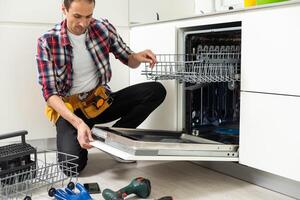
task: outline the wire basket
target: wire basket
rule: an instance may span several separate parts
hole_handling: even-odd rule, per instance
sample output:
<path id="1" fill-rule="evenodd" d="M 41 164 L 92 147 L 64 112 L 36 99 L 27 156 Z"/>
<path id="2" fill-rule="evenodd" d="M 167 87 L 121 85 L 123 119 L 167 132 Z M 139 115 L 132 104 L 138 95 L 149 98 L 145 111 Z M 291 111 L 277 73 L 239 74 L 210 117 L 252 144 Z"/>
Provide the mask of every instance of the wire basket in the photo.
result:
<path id="1" fill-rule="evenodd" d="M 51 188 L 58 184 L 62 187 L 64 186 L 64 182 L 71 182 L 76 183 L 78 174 L 77 169 L 78 165 L 73 163 L 74 159 L 75 161 L 79 157 L 68 154 L 55 151 L 44 151 L 38 153 L 36 165 L 28 169 L 21 171 L 17 173 L 8 175 L 4 177 L 0 178 L 0 200 L 23 199 L 31 199 L 32 193 L 36 190 L 40 189 L 44 187 Z M 58 162 L 58 158 L 63 161 Z"/>
<path id="2" fill-rule="evenodd" d="M 153 68 L 149 68 L 149 64 L 145 62 L 145 68 L 142 72 L 142 75 L 146 75 L 147 79 L 156 80 L 178 80 L 182 82 L 199 83 L 224 82 L 240 81 L 240 46 L 214 46 L 212 47 L 199 45 L 197 49 L 197 54 L 160 54 L 156 55 L 157 62 Z"/>

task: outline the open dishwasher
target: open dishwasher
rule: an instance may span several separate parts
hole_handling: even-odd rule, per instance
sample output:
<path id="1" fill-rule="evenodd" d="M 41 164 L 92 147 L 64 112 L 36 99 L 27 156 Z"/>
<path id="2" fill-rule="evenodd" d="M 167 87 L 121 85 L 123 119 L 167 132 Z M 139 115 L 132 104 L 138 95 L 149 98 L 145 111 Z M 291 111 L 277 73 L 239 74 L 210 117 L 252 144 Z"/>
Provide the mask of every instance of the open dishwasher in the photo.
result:
<path id="1" fill-rule="evenodd" d="M 97 139 L 91 144 L 108 153 L 126 160 L 181 160 L 204 161 L 238 161 L 239 134 L 240 92 L 241 40 L 241 22 L 231 22 L 227 23 L 217 24 L 186 28 L 182 30 L 183 52 L 180 54 L 158 54 L 156 66 L 151 69 L 145 63 L 145 68 L 142 73 L 150 80 L 175 80 L 182 84 L 183 91 L 182 96 L 184 104 L 183 118 L 184 124 L 183 130 L 178 132 L 174 131 L 151 130 L 139 129 L 111 128 L 95 125 L 92 130 L 93 134 Z"/>

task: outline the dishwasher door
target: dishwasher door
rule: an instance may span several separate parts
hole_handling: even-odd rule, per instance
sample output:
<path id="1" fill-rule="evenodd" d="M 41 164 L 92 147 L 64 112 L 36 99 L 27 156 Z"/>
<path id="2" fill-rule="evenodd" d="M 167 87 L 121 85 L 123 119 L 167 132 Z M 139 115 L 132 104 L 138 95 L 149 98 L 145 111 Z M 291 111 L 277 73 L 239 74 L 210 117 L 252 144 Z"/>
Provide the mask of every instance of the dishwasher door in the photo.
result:
<path id="1" fill-rule="evenodd" d="M 137 129 L 111 128 L 95 125 L 92 130 L 95 141 L 91 142 L 91 145 L 109 154 L 116 156 L 125 160 L 163 160 L 186 161 L 238 161 L 238 145 L 234 144 L 226 144 L 199 137 L 186 134 L 181 132 L 157 130 Z"/>

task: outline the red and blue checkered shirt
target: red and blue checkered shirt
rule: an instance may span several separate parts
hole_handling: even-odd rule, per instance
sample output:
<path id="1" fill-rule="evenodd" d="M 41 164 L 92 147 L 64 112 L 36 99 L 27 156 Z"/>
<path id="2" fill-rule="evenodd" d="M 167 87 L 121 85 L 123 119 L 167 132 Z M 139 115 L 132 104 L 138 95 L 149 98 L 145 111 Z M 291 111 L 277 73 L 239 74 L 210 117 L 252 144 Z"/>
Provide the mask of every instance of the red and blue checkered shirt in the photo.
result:
<path id="1" fill-rule="evenodd" d="M 43 95 L 46 101 L 51 95 L 68 96 L 72 85 L 72 62 L 73 56 L 72 47 L 69 38 L 68 39 L 66 20 L 64 20 L 46 33 L 38 39 L 37 54 L 36 58 L 38 67 L 39 77 L 39 82 L 42 86 Z M 126 65 L 128 64 L 128 57 L 132 52 L 129 47 L 125 44 L 113 25 L 104 19 L 97 20 L 93 18 L 87 31 L 86 42 L 86 46 L 98 70 L 99 76 L 99 83 L 103 85 L 107 84 L 110 81 L 112 73 L 109 60 L 109 53 L 112 52 L 116 58 Z"/>

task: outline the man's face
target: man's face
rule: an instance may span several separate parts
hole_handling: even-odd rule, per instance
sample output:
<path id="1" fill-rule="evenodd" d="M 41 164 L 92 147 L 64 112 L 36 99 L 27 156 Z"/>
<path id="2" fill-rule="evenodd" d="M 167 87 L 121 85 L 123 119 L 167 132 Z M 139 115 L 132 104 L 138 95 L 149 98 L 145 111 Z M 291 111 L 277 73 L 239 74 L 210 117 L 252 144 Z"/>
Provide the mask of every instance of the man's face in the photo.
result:
<path id="1" fill-rule="evenodd" d="M 92 18 L 94 7 L 94 3 L 89 3 L 88 1 L 82 0 L 76 0 L 71 3 L 69 10 L 67 10 L 64 6 L 63 4 L 62 9 L 64 14 L 65 14 L 67 21 L 67 27 L 70 32 L 76 35 L 79 35 L 84 34 L 90 24 L 90 22 Z"/>

